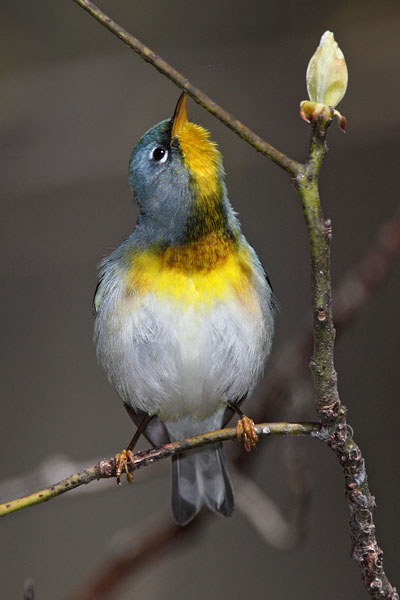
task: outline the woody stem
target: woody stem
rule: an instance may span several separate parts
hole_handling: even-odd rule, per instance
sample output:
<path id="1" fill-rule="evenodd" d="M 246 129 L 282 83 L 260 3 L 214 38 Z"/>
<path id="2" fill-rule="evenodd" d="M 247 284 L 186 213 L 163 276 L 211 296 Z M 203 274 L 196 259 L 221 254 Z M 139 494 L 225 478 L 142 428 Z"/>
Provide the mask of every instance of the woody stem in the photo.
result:
<path id="1" fill-rule="evenodd" d="M 324 218 L 319 196 L 318 179 L 326 151 L 326 135 L 330 122 L 324 123 L 315 120 L 311 125 L 311 139 L 308 160 L 297 175 L 295 185 L 301 200 L 308 231 L 311 265 L 312 299 L 314 326 L 314 341 L 313 354 L 310 364 L 314 379 L 315 405 L 322 425 L 320 436 L 334 451 L 342 466 L 345 479 L 345 489 L 350 511 L 350 529 L 353 557 L 359 564 L 363 581 L 371 598 L 384 600 L 399 600 L 399 596 L 384 572 L 382 559 L 383 553 L 376 540 L 373 513 L 375 501 L 369 490 L 365 463 L 360 449 L 353 440 L 351 428 L 346 424 L 346 410 L 339 397 L 334 360 L 335 331 L 332 314 L 332 303 L 330 261 L 330 244 L 332 232 L 330 220 Z"/>

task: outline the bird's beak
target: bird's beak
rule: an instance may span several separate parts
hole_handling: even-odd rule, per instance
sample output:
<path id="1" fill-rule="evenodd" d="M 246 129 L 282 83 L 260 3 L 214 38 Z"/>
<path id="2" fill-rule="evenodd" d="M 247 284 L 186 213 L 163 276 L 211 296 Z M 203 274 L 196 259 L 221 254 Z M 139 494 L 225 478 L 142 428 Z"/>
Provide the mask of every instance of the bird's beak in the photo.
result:
<path id="1" fill-rule="evenodd" d="M 188 120 L 186 104 L 186 99 L 187 97 L 185 93 L 182 93 L 178 100 L 172 120 L 171 143 L 173 143 L 174 139 L 178 138 L 184 126 Z"/>

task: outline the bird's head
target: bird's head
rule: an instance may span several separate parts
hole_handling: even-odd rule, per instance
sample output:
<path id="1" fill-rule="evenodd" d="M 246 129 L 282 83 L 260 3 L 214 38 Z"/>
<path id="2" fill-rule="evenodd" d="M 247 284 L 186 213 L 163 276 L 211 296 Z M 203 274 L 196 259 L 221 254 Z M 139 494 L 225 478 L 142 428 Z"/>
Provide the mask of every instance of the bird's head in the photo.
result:
<path id="1" fill-rule="evenodd" d="M 226 191 L 223 181 L 222 157 L 215 143 L 210 140 L 209 132 L 202 127 L 189 121 L 187 115 L 185 94 L 181 94 L 172 119 L 164 120 L 145 133 L 133 151 L 129 167 L 129 180 L 140 209 L 139 223 L 151 228 L 169 241 L 178 242 L 188 234 L 188 229 L 196 229 L 198 234 L 205 233 L 212 227 L 218 226 L 226 213 Z"/>

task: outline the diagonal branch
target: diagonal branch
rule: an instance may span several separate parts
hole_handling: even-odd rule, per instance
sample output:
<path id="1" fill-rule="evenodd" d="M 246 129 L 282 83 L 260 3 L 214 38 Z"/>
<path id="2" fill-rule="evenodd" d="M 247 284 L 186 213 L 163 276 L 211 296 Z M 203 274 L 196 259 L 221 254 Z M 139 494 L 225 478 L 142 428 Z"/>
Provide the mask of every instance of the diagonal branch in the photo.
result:
<path id="1" fill-rule="evenodd" d="M 293 177 L 297 175 L 301 165 L 268 143 L 229 113 L 198 88 L 192 85 L 190 81 L 139 40 L 118 24 L 89 0 L 72 0 L 120 39 L 129 47 L 139 54 L 144 60 L 152 65 L 159 71 L 190 96 L 196 102 L 217 118 L 235 133 L 252 146 L 286 171 Z"/>
<path id="2" fill-rule="evenodd" d="M 23 497 L 0 504 L 0 517 L 34 505 L 42 503 L 71 490 L 96 480 L 116 477 L 114 459 L 104 459 L 92 467 L 85 469 L 78 473 L 72 475 L 53 485 Z M 213 443 L 236 439 L 236 428 L 228 428 L 188 438 L 146 451 L 135 453 L 134 458 L 135 470 L 149 465 L 159 460 L 164 459 L 189 449 L 196 448 Z M 274 435 L 307 435 L 317 437 L 320 427 L 319 423 L 264 423 L 256 426 L 257 434 L 261 436 Z"/>

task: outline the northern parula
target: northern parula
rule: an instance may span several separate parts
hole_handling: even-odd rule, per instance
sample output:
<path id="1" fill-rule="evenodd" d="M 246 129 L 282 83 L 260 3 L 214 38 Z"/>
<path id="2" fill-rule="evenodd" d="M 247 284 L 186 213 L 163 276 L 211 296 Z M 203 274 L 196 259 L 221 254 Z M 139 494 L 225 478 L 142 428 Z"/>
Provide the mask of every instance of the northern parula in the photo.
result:
<path id="1" fill-rule="evenodd" d="M 262 374 L 265 360 L 270 350 L 274 326 L 274 298 L 268 278 L 256 254 L 247 242 L 227 196 L 221 155 L 206 129 L 187 120 L 186 96 L 182 93 L 172 118 L 162 121 L 145 133 L 133 151 L 129 165 L 129 181 L 140 210 L 137 224 L 132 234 L 102 263 L 94 302 L 97 357 L 139 428 L 129 447 L 117 456 L 119 476 L 126 461 L 132 460 L 132 448 L 142 431 L 154 446 L 218 429 L 225 423 L 228 406 L 234 407 L 251 393 Z M 223 449 L 221 444 L 192 450 L 172 458 L 172 510 L 175 521 L 183 525 L 189 522 L 204 504 L 214 511 L 229 517 L 234 509 L 233 493 Z"/>

